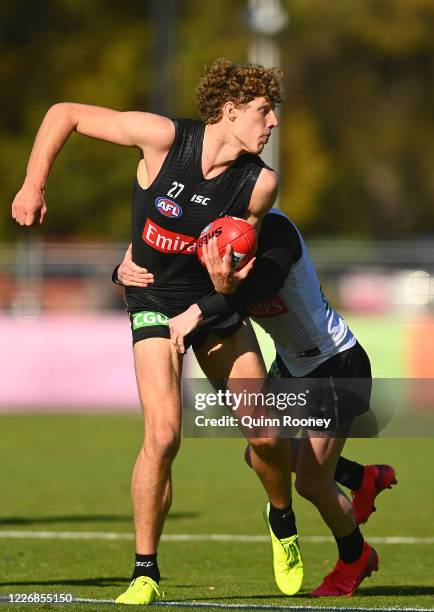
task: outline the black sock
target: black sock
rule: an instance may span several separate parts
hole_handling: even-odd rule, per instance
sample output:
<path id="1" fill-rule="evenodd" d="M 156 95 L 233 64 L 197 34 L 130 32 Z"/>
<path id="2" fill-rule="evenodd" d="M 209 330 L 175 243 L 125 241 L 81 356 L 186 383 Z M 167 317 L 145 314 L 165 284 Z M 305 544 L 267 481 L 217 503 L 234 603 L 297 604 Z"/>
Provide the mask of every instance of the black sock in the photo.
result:
<path id="1" fill-rule="evenodd" d="M 156 582 L 159 583 L 160 577 L 160 573 L 158 568 L 157 559 L 157 554 L 142 555 L 136 553 L 135 558 L 135 567 L 132 576 L 132 580 L 140 576 L 147 576 L 151 578 Z"/>
<path id="2" fill-rule="evenodd" d="M 278 539 L 282 539 L 297 534 L 295 515 L 292 509 L 292 503 L 287 508 L 281 509 L 274 507 L 270 502 L 269 521 L 273 532 Z"/>
<path id="3" fill-rule="evenodd" d="M 357 560 L 362 553 L 364 542 L 363 537 L 358 527 L 350 534 L 344 537 L 335 537 L 339 552 L 339 558 L 346 563 L 351 563 Z"/>
<path id="4" fill-rule="evenodd" d="M 336 467 L 334 476 L 334 480 L 338 483 L 352 490 L 358 490 L 362 485 L 364 470 L 364 466 L 355 462 L 349 460 L 343 457 L 339 457 Z"/>

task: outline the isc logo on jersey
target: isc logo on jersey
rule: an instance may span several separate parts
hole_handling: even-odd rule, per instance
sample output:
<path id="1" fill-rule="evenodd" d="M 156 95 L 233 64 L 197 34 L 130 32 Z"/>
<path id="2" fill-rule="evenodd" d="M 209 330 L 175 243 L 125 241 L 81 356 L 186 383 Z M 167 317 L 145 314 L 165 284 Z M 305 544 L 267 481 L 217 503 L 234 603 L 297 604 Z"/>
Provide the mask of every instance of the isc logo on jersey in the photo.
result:
<path id="1" fill-rule="evenodd" d="M 182 216 L 183 212 L 182 208 L 175 202 L 165 197 L 160 197 L 155 200 L 155 205 L 157 209 L 160 213 L 166 217 L 173 218 L 178 218 Z"/>

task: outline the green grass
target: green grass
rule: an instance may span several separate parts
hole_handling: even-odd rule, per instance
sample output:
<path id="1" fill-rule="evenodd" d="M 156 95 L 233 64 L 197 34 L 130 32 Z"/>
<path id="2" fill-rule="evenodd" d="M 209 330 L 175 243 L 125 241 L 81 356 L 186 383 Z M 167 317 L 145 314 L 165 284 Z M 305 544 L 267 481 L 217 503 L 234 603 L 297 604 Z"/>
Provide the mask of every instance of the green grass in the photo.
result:
<path id="1" fill-rule="evenodd" d="M 1 436 L 0 461 L 3 477 L 1 489 L 0 530 L 132 532 L 129 489 L 131 467 L 141 442 L 141 419 L 133 415 L 5 415 L 0 417 Z M 333 544 L 301 543 L 307 572 L 303 592 L 292 599 L 279 595 L 272 577 L 269 543 L 195 542 L 162 542 L 158 554 L 167 600 L 193 600 L 213 603 L 355 607 L 384 607 L 389 606 L 434 608 L 434 545 L 376 545 L 380 558 L 381 570 L 364 583 L 352 599 L 312 600 L 307 596 L 335 562 L 336 552 Z M 255 476 L 242 462 L 243 440 L 212 439 L 202 440 L 185 439 L 174 468 L 174 504 L 165 527 L 166 534 L 266 534 L 260 514 L 266 498 Z M 24 592 L 71 593 L 76 597 L 112 599 L 123 590 L 126 577 L 130 574 L 134 549 L 132 541 L 4 539 L 0 538 L 0 595 Z M 432 440 L 351 440 L 345 455 L 365 463 L 387 462 L 397 466 L 399 486 L 382 494 L 377 503 L 378 511 L 363 530 L 367 536 L 434 536 L 432 517 L 433 491 L 429 474 L 434 457 Z M 295 498 L 299 530 L 302 535 L 329 535 L 314 509 L 307 503 Z M 45 605 L 11 606 L 13 610 L 50 610 L 56 606 Z M 113 606 L 71 605 L 67 609 L 113 609 Z"/>
<path id="2" fill-rule="evenodd" d="M 377 378 L 404 378 L 409 375 L 408 324 L 408 320 L 401 317 L 379 316 L 366 317 L 352 315 L 348 316 L 343 313 L 348 324 L 370 357 L 373 376 Z M 257 324 L 253 323 L 256 335 L 260 344 L 262 353 L 267 366 L 271 364 L 275 357 L 275 350 L 273 341 Z"/>

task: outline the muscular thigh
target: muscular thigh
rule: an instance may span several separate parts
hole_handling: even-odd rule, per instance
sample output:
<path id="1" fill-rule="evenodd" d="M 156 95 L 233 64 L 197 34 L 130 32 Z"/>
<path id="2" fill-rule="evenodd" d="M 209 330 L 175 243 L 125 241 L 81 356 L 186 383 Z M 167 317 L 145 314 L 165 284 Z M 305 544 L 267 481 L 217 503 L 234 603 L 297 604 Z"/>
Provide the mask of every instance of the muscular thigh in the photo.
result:
<path id="1" fill-rule="evenodd" d="M 208 378 L 241 378 L 257 378 L 264 379 L 266 375 L 265 367 L 256 337 L 250 323 L 246 320 L 238 331 L 226 338 L 222 338 L 215 334 L 211 333 L 200 347 L 195 350 L 195 354 L 202 369 Z"/>
<path id="2" fill-rule="evenodd" d="M 180 382 L 182 370 L 182 356 L 177 353 L 174 347 L 168 339 L 155 337 L 139 341 L 134 344 L 134 354 L 135 370 L 139 394 L 144 414 L 145 424 L 151 425 L 160 422 L 167 424 L 171 423 L 177 427 L 181 424 L 181 405 Z"/>

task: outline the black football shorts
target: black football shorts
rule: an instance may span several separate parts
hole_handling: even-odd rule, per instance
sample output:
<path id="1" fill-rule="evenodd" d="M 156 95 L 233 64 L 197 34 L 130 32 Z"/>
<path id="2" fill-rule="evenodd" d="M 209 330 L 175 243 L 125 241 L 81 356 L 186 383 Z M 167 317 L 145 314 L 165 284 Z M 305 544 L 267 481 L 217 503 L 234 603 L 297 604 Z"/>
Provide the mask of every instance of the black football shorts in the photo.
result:
<path id="1" fill-rule="evenodd" d="M 330 418 L 332 425 L 328 433 L 336 437 L 348 435 L 354 419 L 369 411 L 372 385 L 372 376 L 369 358 L 362 346 L 357 342 L 353 347 L 331 357 L 308 374 L 300 378 L 292 376 L 278 354 L 276 360 L 271 367 L 271 376 L 286 379 L 297 379 L 297 383 L 309 390 L 309 401 L 306 409 L 300 409 L 299 417 Z M 370 433 L 368 437 L 376 434 Z M 311 427 L 312 431 L 317 428 Z"/>
<path id="2" fill-rule="evenodd" d="M 131 326 L 133 346 L 137 342 L 149 338 L 163 338 L 170 339 L 169 322 L 170 315 L 152 310 L 145 310 L 137 312 L 128 312 Z M 210 333 L 214 333 L 220 337 L 225 338 L 234 334 L 242 325 L 242 318 L 237 314 L 223 320 L 215 316 L 204 319 L 193 332 L 186 336 L 184 344 L 186 350 L 191 346 L 195 351 L 202 344 Z"/>

